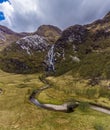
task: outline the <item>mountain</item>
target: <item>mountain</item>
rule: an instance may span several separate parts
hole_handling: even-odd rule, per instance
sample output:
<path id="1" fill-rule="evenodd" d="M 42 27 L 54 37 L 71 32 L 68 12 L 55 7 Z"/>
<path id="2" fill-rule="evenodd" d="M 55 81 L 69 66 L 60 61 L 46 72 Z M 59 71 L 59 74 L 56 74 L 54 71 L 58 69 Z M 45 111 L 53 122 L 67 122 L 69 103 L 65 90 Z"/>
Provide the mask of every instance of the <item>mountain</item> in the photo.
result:
<path id="1" fill-rule="evenodd" d="M 51 25 L 43 25 L 41 26 L 40 26 L 36 32 L 33 34 L 39 34 L 37 35 L 43 36 L 47 39 L 49 43 L 54 43 L 57 39 L 58 41 L 58 39 L 61 35 L 62 32 L 61 29 L 58 28 L 58 27 Z"/>
<path id="2" fill-rule="evenodd" d="M 110 56 L 110 29 L 109 31 L 110 23 L 110 13 L 108 13 L 103 19 L 99 20 L 87 25 L 76 25 L 69 27 L 63 31 L 62 31 L 56 27 L 51 25 L 46 25 L 40 26 L 36 32 L 30 34 L 30 35 L 20 39 L 16 42 L 13 43 L 8 46 L 2 51 L 0 55 L 0 59 L 1 63 L 0 68 L 4 70 L 5 71 L 19 73 L 32 73 L 42 71 L 44 70 L 44 67 L 46 67 L 45 69 L 50 71 L 51 70 L 55 72 L 55 75 L 60 75 L 65 73 L 66 72 L 71 71 L 73 75 L 77 75 L 81 76 L 85 78 L 97 77 L 104 78 L 110 78 L 109 70 L 110 60 L 109 62 Z"/>
<path id="3" fill-rule="evenodd" d="M 71 70 L 73 75 L 76 74 L 74 75 L 79 74 L 77 75 L 82 76 L 85 78 L 97 77 L 104 78 L 110 78 L 109 69 L 110 61 L 109 63 L 110 53 L 110 29 L 109 31 L 110 25 L 110 13 L 108 13 L 103 19 L 99 20 L 96 21 L 90 24 L 86 25 L 83 26 L 79 25 L 72 26 L 63 31 L 61 37 L 56 41 L 55 46 L 55 60 L 56 67 L 55 65 L 56 71 L 56 75 L 59 75 Z"/>
<path id="4" fill-rule="evenodd" d="M 43 37 L 36 34 L 36 35 L 27 36 L 23 38 L 22 38 L 16 42 L 12 44 L 11 44 L 2 51 L 1 54 L 0 60 L 1 64 L 1 69 L 2 69 L 8 72 L 23 73 L 30 73 L 37 72 L 42 70 L 42 64 L 46 54 L 48 50 L 49 45 L 46 39 Z"/>
<path id="5" fill-rule="evenodd" d="M 1 37 L 2 42 L 4 37 L 6 39 L 6 43 L 1 47 L 4 47 L 1 52 L 0 58 L 1 66 L 0 64 L 1 69 L 8 72 L 23 73 L 30 73 L 37 72 L 43 70 L 43 66 L 47 66 L 45 61 L 46 57 L 48 51 L 51 46 L 50 44 L 52 44 L 59 38 L 61 34 L 61 30 L 54 26 L 50 25 L 42 25 L 44 26 L 40 26 L 36 32 L 30 33 L 16 33 L 5 27 L 4 26 L 2 30 L 4 33 Z M 10 39 L 9 41 L 9 39 L 7 35 L 9 35 Z M 49 37 L 52 36 L 52 38 Z"/>
<path id="6" fill-rule="evenodd" d="M 16 41 L 20 38 L 25 36 L 29 34 L 27 33 L 17 33 L 4 26 L 0 25 L 0 50 L 1 50 L 10 44 Z"/>
<path id="7" fill-rule="evenodd" d="M 74 25 L 76 26 L 72 26 L 63 31 L 61 37 L 56 41 L 55 46 L 55 51 L 56 67 L 56 71 L 61 71 L 58 73 L 62 73 L 62 71 L 70 70 L 71 69 L 71 65 L 75 62 L 79 62 L 80 60 L 79 55 L 78 57 L 78 53 L 79 51 L 80 53 L 79 46 L 84 45 L 85 47 L 85 43 L 86 41 L 89 37 L 89 35 L 90 35 L 88 30 L 84 26 L 78 25 Z"/>

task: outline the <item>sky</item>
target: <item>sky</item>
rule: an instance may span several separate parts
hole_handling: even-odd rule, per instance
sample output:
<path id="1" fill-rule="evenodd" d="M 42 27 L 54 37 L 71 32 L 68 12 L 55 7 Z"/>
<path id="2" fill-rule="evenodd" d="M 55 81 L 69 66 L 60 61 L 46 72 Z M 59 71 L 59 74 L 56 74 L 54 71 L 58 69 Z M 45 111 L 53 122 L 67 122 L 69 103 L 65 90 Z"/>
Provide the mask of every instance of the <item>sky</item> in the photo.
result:
<path id="1" fill-rule="evenodd" d="M 14 31 L 19 32 L 31 32 L 36 31 L 39 26 L 44 24 L 47 25 L 49 24 L 57 26 L 62 29 L 64 29 L 72 25 L 77 24 L 85 24 L 90 23 L 95 20 L 98 19 L 102 18 L 109 10 L 110 12 L 110 0 L 65 0 L 0 0 L 0 25 L 3 25 L 8 27 Z"/>

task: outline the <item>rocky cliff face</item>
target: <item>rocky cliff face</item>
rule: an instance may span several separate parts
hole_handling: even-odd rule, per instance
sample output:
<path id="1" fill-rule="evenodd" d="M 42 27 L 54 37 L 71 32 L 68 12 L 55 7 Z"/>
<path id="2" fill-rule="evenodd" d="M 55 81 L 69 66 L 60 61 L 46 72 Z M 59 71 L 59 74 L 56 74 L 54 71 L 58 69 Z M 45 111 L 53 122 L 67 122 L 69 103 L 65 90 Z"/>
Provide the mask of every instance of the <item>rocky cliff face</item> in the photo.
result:
<path id="1" fill-rule="evenodd" d="M 60 56 L 61 54 L 62 58 L 64 58 L 64 54 L 63 52 L 70 48 L 71 48 L 71 51 L 75 52 L 79 49 L 78 48 L 79 45 L 84 43 L 88 37 L 89 32 L 84 26 L 78 25 L 74 25 L 76 26 L 72 26 L 63 31 L 63 32 L 60 38 L 56 41 L 55 45 L 56 51 L 57 53 L 61 53 Z"/>
<path id="2" fill-rule="evenodd" d="M 32 55 L 34 51 L 43 52 L 48 50 L 48 47 L 49 45 L 46 39 L 43 37 L 36 34 L 37 35 L 27 36 L 17 41 L 16 44 L 18 44 L 23 51 L 26 51 L 27 54 Z"/>
<path id="3" fill-rule="evenodd" d="M 72 26 L 63 31 L 61 37 L 56 41 L 55 46 L 55 54 L 56 68 L 57 72 L 58 70 L 59 72 L 62 65 L 62 71 L 66 70 L 70 70 L 72 65 L 72 64 L 77 63 L 81 62 L 79 61 L 81 60 L 79 55 L 78 54 L 79 50 L 79 46 L 81 46 L 85 43 L 88 38 L 90 34 L 89 30 L 85 27 L 80 25 L 74 25 L 76 26 Z"/>

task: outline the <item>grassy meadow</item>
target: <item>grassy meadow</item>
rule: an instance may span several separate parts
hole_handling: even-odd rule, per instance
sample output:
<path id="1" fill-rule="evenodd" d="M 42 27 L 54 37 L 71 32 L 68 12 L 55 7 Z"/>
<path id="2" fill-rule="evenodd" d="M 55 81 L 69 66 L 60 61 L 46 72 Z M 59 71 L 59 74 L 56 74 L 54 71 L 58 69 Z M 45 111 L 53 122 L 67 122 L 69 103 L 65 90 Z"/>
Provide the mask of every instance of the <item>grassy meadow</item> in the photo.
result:
<path id="1" fill-rule="evenodd" d="M 0 88 L 4 91 L 0 93 L 0 130 L 110 130 L 110 126 L 109 124 L 110 120 L 110 116 L 106 114 L 92 110 L 83 103 L 72 113 L 68 113 L 49 111 L 35 106 L 28 100 L 29 96 L 32 91 L 33 90 L 43 86 L 44 85 L 39 79 L 40 74 L 30 74 L 26 75 L 16 74 L 11 74 L 0 71 Z M 99 87 L 94 86 L 94 87 L 87 86 L 87 80 L 78 79 L 73 77 L 68 74 L 65 74 L 65 75 L 57 77 L 49 77 L 47 78 L 53 87 L 49 89 L 44 91 L 39 95 L 38 99 L 42 102 L 47 103 L 60 104 L 65 102 L 72 101 L 75 99 L 86 101 L 96 102 L 102 104 L 106 106 L 110 104 L 109 98 L 105 96 L 100 94 L 100 87 L 98 86 Z M 90 88 L 95 90 L 90 90 L 86 90 Z M 91 93 L 92 91 L 92 95 L 91 97 Z M 101 81 L 104 82 L 106 81 Z"/>

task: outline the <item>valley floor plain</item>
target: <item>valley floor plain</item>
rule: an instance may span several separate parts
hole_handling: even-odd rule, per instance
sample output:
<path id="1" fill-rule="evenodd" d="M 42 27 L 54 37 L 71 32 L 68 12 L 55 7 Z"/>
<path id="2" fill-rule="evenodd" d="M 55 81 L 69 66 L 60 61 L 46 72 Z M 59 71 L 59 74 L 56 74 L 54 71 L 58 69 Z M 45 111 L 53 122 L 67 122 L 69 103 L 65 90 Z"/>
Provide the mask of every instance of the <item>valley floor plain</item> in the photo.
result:
<path id="1" fill-rule="evenodd" d="M 82 107 L 81 104 L 75 111 L 71 113 L 67 113 L 50 111 L 34 106 L 29 100 L 29 97 L 32 91 L 43 86 L 44 85 L 39 79 L 40 74 L 31 74 L 27 75 L 15 74 L 11 74 L 0 71 L 0 88 L 3 90 L 0 94 L 0 130 L 57 130 L 110 130 L 110 126 L 109 124 L 110 120 L 110 116 L 106 114 L 99 112 L 93 110 L 88 107 L 87 108 L 87 104 L 82 103 Z M 98 94 L 99 93 L 95 93 L 93 98 L 89 98 L 82 92 L 81 87 L 86 91 L 88 87 L 84 85 L 88 82 L 84 80 L 77 80 L 72 78 L 69 74 L 69 73 L 62 76 L 56 77 L 48 77 L 49 83 L 50 81 L 53 86 L 53 87 L 40 93 L 39 97 L 38 98 L 40 102 L 47 103 L 60 104 L 66 102 L 72 101 L 75 99 L 77 99 L 85 101 L 97 102 L 107 106 L 108 103 L 110 103 L 109 99 L 105 97 L 101 97 L 97 96 Z M 96 88 L 92 88 L 90 89 L 94 89 Z"/>

